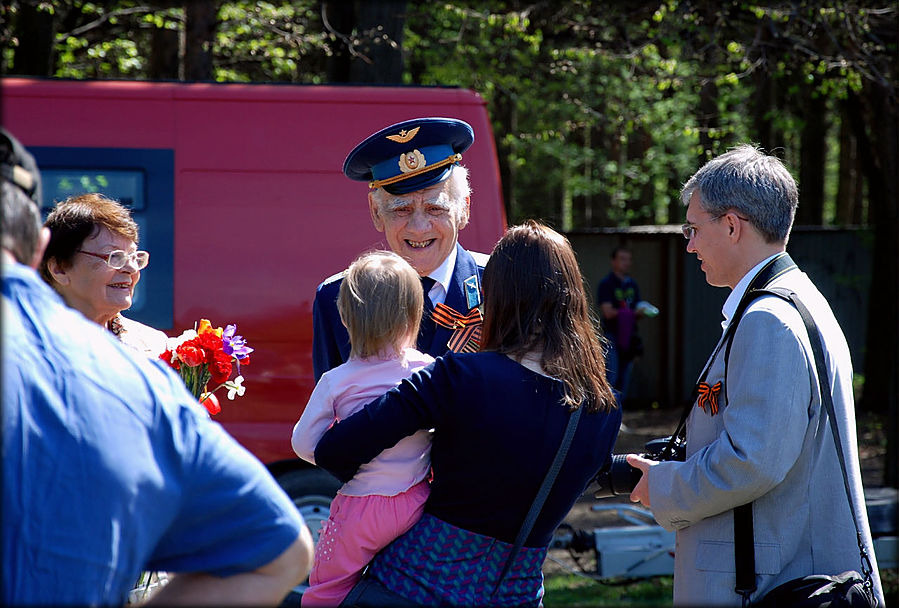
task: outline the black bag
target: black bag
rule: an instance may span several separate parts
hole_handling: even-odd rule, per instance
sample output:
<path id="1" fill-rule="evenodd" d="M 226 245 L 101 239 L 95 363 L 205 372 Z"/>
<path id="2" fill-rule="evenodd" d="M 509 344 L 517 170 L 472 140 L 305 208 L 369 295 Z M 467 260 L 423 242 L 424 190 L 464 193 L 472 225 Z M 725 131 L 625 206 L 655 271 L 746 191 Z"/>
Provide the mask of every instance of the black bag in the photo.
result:
<path id="1" fill-rule="evenodd" d="M 870 587 L 857 571 L 848 571 L 838 575 L 812 575 L 791 580 L 773 589 L 759 601 L 753 604 L 759 608 L 835 608 L 841 607 L 852 608 L 875 608 L 876 601 Z"/>

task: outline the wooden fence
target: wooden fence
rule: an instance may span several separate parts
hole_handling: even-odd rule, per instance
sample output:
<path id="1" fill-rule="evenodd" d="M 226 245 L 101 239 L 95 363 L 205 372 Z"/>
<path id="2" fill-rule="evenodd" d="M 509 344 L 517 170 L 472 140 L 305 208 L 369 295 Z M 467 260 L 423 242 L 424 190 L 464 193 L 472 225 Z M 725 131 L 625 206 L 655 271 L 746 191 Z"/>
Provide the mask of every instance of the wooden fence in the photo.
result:
<path id="1" fill-rule="evenodd" d="M 658 317 L 640 320 L 639 331 L 645 345 L 645 353 L 634 365 L 628 397 L 637 405 L 657 403 L 662 407 L 680 406 L 688 399 L 696 379 L 720 336 L 721 309 L 730 289 L 709 287 L 694 255 L 686 252 L 686 243 L 678 226 L 652 226 L 568 233 L 568 237 L 576 252 L 595 305 L 597 283 L 610 271 L 610 253 L 615 246 L 624 245 L 633 251 L 632 275 L 639 285 L 642 299 L 649 301 L 661 309 Z M 794 227 L 787 251 L 828 300 L 846 335 L 856 373 L 863 371 L 869 290 L 871 281 L 872 234 L 868 229 L 852 228 L 831 229 Z"/>

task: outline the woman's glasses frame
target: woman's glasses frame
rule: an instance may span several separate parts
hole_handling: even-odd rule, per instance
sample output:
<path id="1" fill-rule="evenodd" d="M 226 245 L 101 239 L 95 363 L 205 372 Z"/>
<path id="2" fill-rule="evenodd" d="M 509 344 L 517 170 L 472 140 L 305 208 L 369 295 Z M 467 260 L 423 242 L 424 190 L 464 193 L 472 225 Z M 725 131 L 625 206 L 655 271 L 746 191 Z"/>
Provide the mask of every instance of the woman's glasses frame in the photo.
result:
<path id="1" fill-rule="evenodd" d="M 138 270 L 142 270 L 148 265 L 149 259 L 149 252 L 139 250 L 131 253 L 121 250 L 115 250 L 106 254 L 100 254 L 79 249 L 77 252 L 99 258 L 104 260 L 108 266 L 116 270 L 122 269 L 131 260 Z"/>

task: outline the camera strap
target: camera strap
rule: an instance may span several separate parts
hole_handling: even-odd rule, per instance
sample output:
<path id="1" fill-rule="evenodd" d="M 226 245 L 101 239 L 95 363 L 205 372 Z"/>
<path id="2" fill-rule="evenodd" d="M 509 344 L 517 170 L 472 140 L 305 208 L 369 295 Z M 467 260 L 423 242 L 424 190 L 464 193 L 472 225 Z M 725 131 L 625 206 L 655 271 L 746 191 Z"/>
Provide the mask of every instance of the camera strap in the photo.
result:
<path id="1" fill-rule="evenodd" d="M 846 468 L 846 462 L 833 402 L 828 371 L 826 367 L 824 350 L 816 324 L 812 315 L 794 292 L 781 288 L 755 290 L 751 291 L 752 299 L 765 295 L 774 295 L 792 303 L 799 312 L 808 333 L 817 372 L 820 396 L 824 411 L 823 415 L 828 417 L 851 513 L 855 526 L 861 561 L 861 569 L 867 588 L 872 588 L 871 574 L 873 569 L 864 544 L 852 496 L 851 486 Z M 736 579 L 735 591 L 742 596 L 744 606 L 751 604 L 750 595 L 757 589 L 754 556 L 754 539 L 752 502 L 734 508 L 735 567 Z"/>
<path id="2" fill-rule="evenodd" d="M 686 421 L 696 402 L 699 395 L 700 386 L 705 380 L 722 347 L 727 344 L 727 353 L 734 333 L 740 320 L 749 304 L 758 296 L 755 292 L 765 289 L 774 281 L 787 272 L 798 267 L 787 253 L 783 252 L 774 257 L 765 264 L 751 281 L 740 301 L 734 314 L 711 356 L 708 360 L 694 387 L 677 426 L 661 454 L 663 460 L 669 459 L 673 453 L 676 445 L 685 440 L 684 434 Z"/>

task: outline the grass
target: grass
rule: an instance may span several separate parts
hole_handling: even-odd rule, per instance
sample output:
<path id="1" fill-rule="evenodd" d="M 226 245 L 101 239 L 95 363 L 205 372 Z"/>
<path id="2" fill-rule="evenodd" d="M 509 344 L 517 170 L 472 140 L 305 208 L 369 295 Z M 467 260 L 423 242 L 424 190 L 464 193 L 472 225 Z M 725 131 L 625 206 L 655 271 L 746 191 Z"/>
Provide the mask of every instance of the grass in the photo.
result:
<path id="1" fill-rule="evenodd" d="M 555 574 L 546 577 L 544 604 L 545 608 L 585 608 L 599 606 L 644 607 L 671 606 L 673 577 L 669 576 L 661 576 L 648 579 L 633 580 L 622 582 L 608 583 L 570 574 Z"/>

